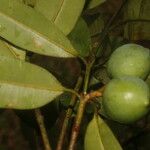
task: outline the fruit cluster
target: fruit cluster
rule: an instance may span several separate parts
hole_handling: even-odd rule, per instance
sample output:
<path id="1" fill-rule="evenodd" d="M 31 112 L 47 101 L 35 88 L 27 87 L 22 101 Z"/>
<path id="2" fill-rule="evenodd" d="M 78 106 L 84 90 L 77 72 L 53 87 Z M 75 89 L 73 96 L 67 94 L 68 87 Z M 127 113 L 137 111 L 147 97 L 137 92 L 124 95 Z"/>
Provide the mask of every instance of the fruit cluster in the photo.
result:
<path id="1" fill-rule="evenodd" d="M 106 86 L 103 95 L 102 106 L 106 114 L 109 117 L 113 120 L 118 121 L 118 122 L 128 124 L 126 123 L 131 123 L 138 120 L 145 115 L 149 111 L 150 107 L 150 91 L 148 85 L 143 81 L 148 75 L 150 71 L 150 53 L 149 49 L 148 49 L 136 44 L 126 44 L 116 49 L 112 54 L 108 62 L 107 66 L 107 70 L 109 75 L 112 79 L 110 81 Z"/>

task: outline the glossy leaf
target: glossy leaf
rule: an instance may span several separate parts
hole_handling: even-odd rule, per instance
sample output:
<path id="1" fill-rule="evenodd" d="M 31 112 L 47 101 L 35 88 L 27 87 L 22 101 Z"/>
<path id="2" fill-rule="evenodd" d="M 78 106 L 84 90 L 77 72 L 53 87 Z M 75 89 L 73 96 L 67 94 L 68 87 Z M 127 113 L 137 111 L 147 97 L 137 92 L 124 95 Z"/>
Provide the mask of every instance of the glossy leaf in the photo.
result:
<path id="1" fill-rule="evenodd" d="M 90 9 L 91 9 L 101 4 L 107 0 L 90 0 L 90 1 L 87 8 Z"/>
<path id="2" fill-rule="evenodd" d="M 0 36 L 17 46 L 30 51 L 41 54 L 46 55 L 60 57 L 72 57 L 77 55 L 77 53 L 72 46 L 70 42 L 54 24 L 33 9 L 15 0 L 9 1 L 11 0 L 0 0 Z"/>
<path id="3" fill-rule="evenodd" d="M 59 29 L 66 35 L 68 35 L 73 28 L 77 21 L 81 13 L 85 3 L 85 0 L 43 0 L 37 0 L 36 2 L 35 9 L 42 13 L 43 15 L 56 24 Z"/>
<path id="4" fill-rule="evenodd" d="M 124 15 L 124 20 L 140 20 L 135 22 L 130 22 L 125 25 L 124 32 L 124 36 L 125 38 L 133 41 L 134 40 L 150 40 L 150 36 L 149 21 L 139 21 L 142 20 L 150 20 L 150 4 L 149 0 L 131 0 L 133 1 L 129 1 L 126 7 Z"/>
<path id="5" fill-rule="evenodd" d="M 48 103 L 63 92 L 64 88 L 63 87 L 57 80 L 54 76 L 44 69 L 35 65 L 28 63 L 18 59 L 15 59 L 3 56 L 0 55 L 0 107 L 3 108 L 27 109 L 30 109 L 40 107 Z"/>
<path id="6" fill-rule="evenodd" d="M 92 119 L 87 128 L 86 134 L 85 137 L 85 141 L 84 146 L 85 144 L 85 150 L 122 150 L 122 149 L 118 142 L 114 136 L 112 132 L 107 125 L 99 116 L 95 115 L 94 115 L 93 119 Z"/>
<path id="7" fill-rule="evenodd" d="M 91 49 L 91 39 L 88 27 L 85 21 L 81 18 L 80 18 L 77 23 L 73 30 L 72 31 L 68 36 L 68 37 L 70 40 L 73 46 L 74 46 L 77 51 L 78 49 L 79 54 L 84 57 L 87 56 L 88 56 L 89 52 Z"/>

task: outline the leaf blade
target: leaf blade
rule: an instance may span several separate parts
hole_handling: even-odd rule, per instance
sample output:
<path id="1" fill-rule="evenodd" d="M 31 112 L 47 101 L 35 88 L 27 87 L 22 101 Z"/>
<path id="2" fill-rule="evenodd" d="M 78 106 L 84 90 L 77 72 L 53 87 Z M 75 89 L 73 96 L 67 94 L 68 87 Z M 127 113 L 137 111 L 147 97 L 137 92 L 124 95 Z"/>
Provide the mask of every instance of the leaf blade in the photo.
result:
<path id="1" fill-rule="evenodd" d="M 81 13 L 85 3 L 85 0 L 44 0 L 46 1 L 41 0 L 37 0 L 35 7 L 35 9 L 42 13 L 43 15 L 56 24 L 57 27 L 66 35 L 68 35 L 73 28 L 79 17 Z M 52 11 L 49 11 L 50 10 Z"/>
<path id="2" fill-rule="evenodd" d="M 103 145 L 104 145 L 105 149 L 106 150 L 112 149 L 113 150 L 122 150 L 121 146 L 120 145 L 110 129 L 106 123 L 98 116 L 97 119 L 98 124 L 100 131 L 100 133 Z"/>
<path id="3" fill-rule="evenodd" d="M 1 99 L 0 103 L 0 107 L 3 108 L 27 109 L 30 109 L 40 107 L 46 104 L 51 101 L 57 96 L 63 93 L 64 89 L 64 88 L 57 80 L 54 76 L 44 69 L 35 65 L 28 63 L 18 59 L 14 59 L 2 56 L 0 56 L 0 70 L 1 68 L 0 75 L 0 99 Z"/>
<path id="4" fill-rule="evenodd" d="M 68 37 L 70 40 L 72 44 L 75 48 L 77 51 L 78 49 L 79 55 L 80 55 L 84 57 L 88 56 L 89 53 L 91 49 L 91 39 L 89 29 L 85 21 L 81 18 L 80 18 L 72 31 L 68 36 Z"/>
<path id="5" fill-rule="evenodd" d="M 0 39 L 0 54 L 1 56 L 14 57 L 13 53 L 12 53 L 7 45 L 4 41 Z"/>
<path id="6" fill-rule="evenodd" d="M 87 8 L 90 9 L 91 9 L 105 2 L 107 0 L 90 0 L 90 1 Z"/>
<path id="7" fill-rule="evenodd" d="M 84 144 L 85 150 L 105 150 L 103 145 L 102 142 L 99 132 L 97 121 L 95 117 L 95 115 L 89 124 L 87 128 L 86 134 L 85 135 Z"/>
<path id="8" fill-rule="evenodd" d="M 95 114 L 93 118 L 89 124 L 87 128 L 86 134 L 85 137 L 85 150 L 94 150 L 92 149 L 99 150 L 122 150 L 122 149 L 115 137 L 107 125 L 100 117 Z"/>
<path id="9" fill-rule="evenodd" d="M 45 55 L 53 56 L 58 57 L 73 57 L 78 55 L 77 53 L 72 46 L 70 42 L 54 24 L 45 18 L 39 13 L 35 11 L 31 8 L 15 0 L 11 1 L 7 0 L 1 0 L 0 3 L 0 36 L 12 43 L 24 49 L 37 53 Z"/>
<path id="10" fill-rule="evenodd" d="M 3 56 L 14 58 L 25 60 L 26 54 L 26 52 L 9 44 L 7 42 L 0 39 L 0 55 Z"/>
<path id="11" fill-rule="evenodd" d="M 15 58 L 23 60 L 25 60 L 26 56 L 26 51 L 20 49 L 13 46 L 9 44 L 7 44 L 10 50 L 10 52 L 11 50 Z"/>

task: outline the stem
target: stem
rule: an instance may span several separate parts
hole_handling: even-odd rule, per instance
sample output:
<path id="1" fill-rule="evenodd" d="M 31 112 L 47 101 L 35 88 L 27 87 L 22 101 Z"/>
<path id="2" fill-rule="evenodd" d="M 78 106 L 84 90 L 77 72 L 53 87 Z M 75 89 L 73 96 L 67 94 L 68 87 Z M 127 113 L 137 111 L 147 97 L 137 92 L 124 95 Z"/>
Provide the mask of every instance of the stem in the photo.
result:
<path id="1" fill-rule="evenodd" d="M 48 137 L 44 123 L 44 119 L 41 113 L 40 109 L 35 109 L 35 115 L 40 129 L 42 138 L 43 139 L 43 143 L 45 148 L 45 150 L 52 150 L 49 142 Z"/>
<path id="2" fill-rule="evenodd" d="M 77 91 L 76 91 L 72 89 L 65 88 L 64 91 L 69 92 L 75 95 L 80 99 L 80 96 Z"/>
<path id="3" fill-rule="evenodd" d="M 60 135 L 58 141 L 56 150 L 62 150 L 63 146 L 64 140 L 66 133 L 69 121 L 73 111 L 71 108 L 67 108 L 69 109 L 67 110 L 65 118 L 63 124 Z M 77 91 L 78 92 L 81 86 L 82 81 L 82 77 L 79 77 L 77 83 L 75 87 L 75 91 Z M 71 107 L 75 105 L 76 101 L 76 97 L 77 98 L 75 94 L 73 94 L 71 100 L 70 105 Z"/>
<path id="4" fill-rule="evenodd" d="M 86 67 L 86 69 L 84 81 L 84 86 L 83 91 L 84 95 L 87 94 L 88 85 L 91 71 L 91 69 L 95 61 L 94 59 L 89 65 L 87 62 Z"/>
<path id="5" fill-rule="evenodd" d="M 78 59 L 79 57 L 81 61 L 86 65 L 86 63 L 87 63 L 85 58 L 81 56 L 78 56 Z"/>
<path id="6" fill-rule="evenodd" d="M 77 138 L 79 134 L 80 127 L 84 113 L 85 108 L 88 101 L 93 98 L 97 97 L 102 96 L 102 93 L 98 91 L 95 91 L 88 94 L 84 95 L 83 95 L 80 101 L 80 102 L 76 118 L 75 122 L 73 126 L 71 137 L 70 143 L 69 145 L 69 149 L 67 150 L 74 150 L 77 139 Z"/>
<path id="7" fill-rule="evenodd" d="M 81 96 L 79 105 L 76 117 L 72 130 L 71 138 L 69 146 L 69 150 L 74 150 L 75 145 L 77 140 L 77 136 L 78 138 L 81 122 L 83 117 L 86 104 L 89 98 L 88 93 L 87 95 L 87 91 L 89 80 L 91 69 L 95 60 L 90 63 L 86 63 L 86 70 L 85 74 L 84 83 L 83 94 L 85 94 Z"/>
<path id="8" fill-rule="evenodd" d="M 69 149 L 67 150 L 74 150 L 75 145 L 76 143 L 80 128 L 80 126 L 83 116 L 86 104 L 87 100 L 86 102 L 84 98 L 83 97 L 80 101 L 80 102 L 76 118 L 75 122 L 73 126 L 71 137 L 70 144 L 69 145 Z"/>

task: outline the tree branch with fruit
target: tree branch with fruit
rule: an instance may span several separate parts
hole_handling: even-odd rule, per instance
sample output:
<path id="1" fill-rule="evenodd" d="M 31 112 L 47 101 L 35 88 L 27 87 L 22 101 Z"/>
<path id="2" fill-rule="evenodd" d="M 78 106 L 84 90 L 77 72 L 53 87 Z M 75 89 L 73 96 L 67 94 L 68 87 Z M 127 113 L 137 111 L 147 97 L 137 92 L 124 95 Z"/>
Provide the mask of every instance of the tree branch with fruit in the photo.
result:
<path id="1" fill-rule="evenodd" d="M 147 40 L 147 34 L 142 34 L 144 31 L 140 31 L 138 23 L 143 23 L 146 31 L 149 20 L 148 17 L 136 18 L 141 15 L 135 13 L 149 9 L 140 9 L 140 11 L 136 11 L 133 6 L 133 1 L 121 1 L 119 7 L 117 2 L 114 4 L 117 9 L 107 16 L 107 8 L 109 11 L 109 2 L 90 0 L 82 0 L 58 1 L 48 0 L 44 2 L 41 0 L 37 1 L 15 0 L 1 0 L 0 3 L 0 108 L 8 109 L 18 110 L 33 111 L 29 116 L 24 115 L 23 119 L 27 118 L 27 122 L 31 120 L 31 126 L 35 123 L 34 129 L 39 133 L 42 138 L 45 150 L 55 149 L 60 150 L 66 149 L 71 150 L 85 149 L 86 150 L 122 150 L 120 143 L 107 124 L 108 120 L 122 125 L 129 125 L 138 121 L 147 115 L 150 109 L 150 91 L 149 86 L 150 62 L 150 51 L 148 47 L 138 44 L 138 40 Z M 142 6 L 142 1 L 136 4 L 147 8 L 147 5 Z M 116 19 L 120 19 L 122 23 L 116 24 Z M 126 7 L 127 12 L 123 11 Z M 141 12 L 142 15 L 147 13 Z"/>

